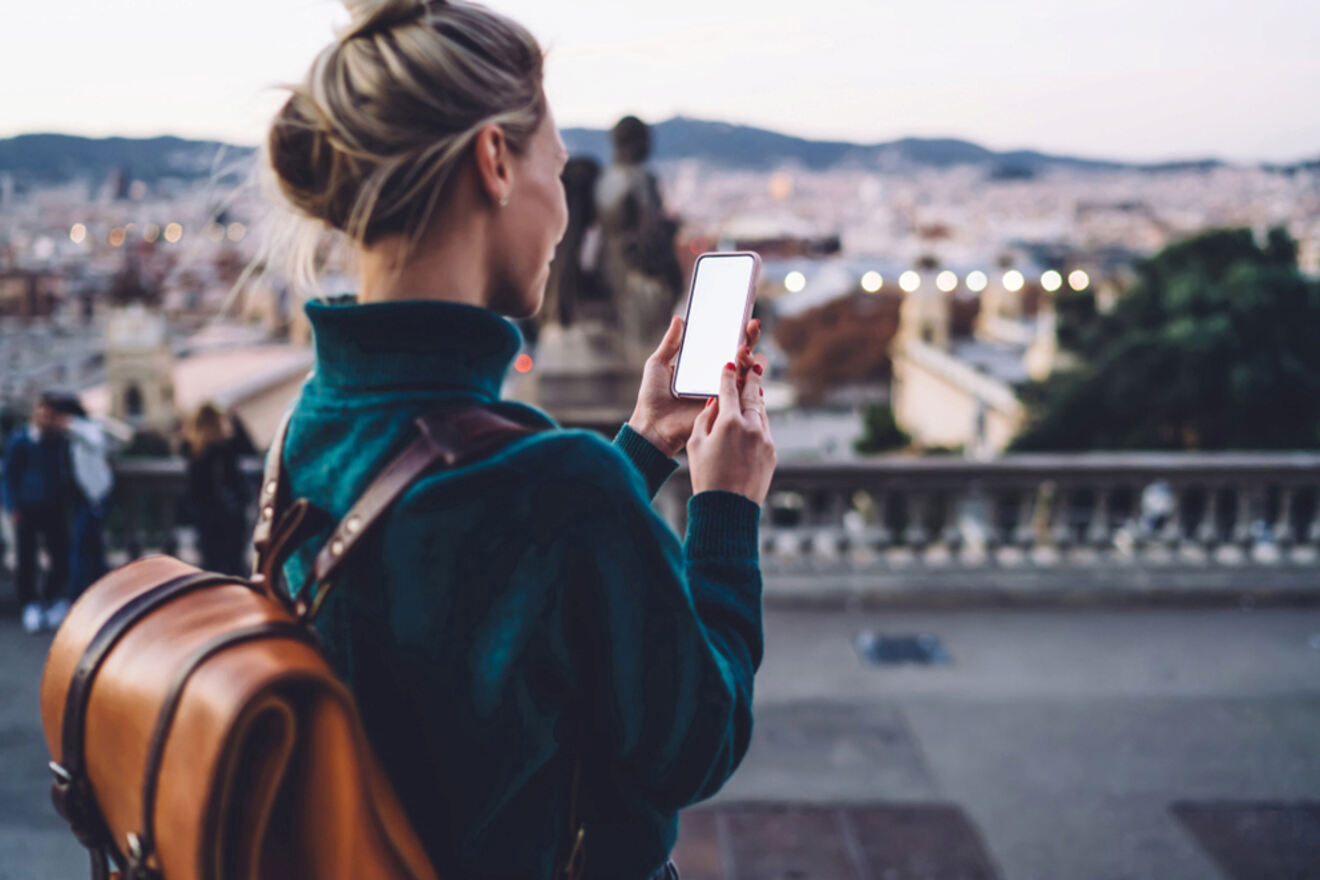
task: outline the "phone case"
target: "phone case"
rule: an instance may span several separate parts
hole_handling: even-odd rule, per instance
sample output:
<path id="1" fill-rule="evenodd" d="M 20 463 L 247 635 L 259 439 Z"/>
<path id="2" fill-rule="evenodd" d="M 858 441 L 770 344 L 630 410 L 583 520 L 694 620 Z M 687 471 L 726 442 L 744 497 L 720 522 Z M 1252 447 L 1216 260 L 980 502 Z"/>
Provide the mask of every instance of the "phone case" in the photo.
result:
<path id="1" fill-rule="evenodd" d="M 751 251 L 733 251 L 729 252 L 707 252 L 700 255 L 694 265 L 690 284 L 688 301 L 684 317 L 684 332 L 670 385 L 671 394 L 677 398 L 704 399 L 715 395 L 700 393 L 682 393 L 675 387 L 686 340 L 693 301 L 693 296 L 701 262 L 710 257 L 749 256 L 753 259 L 753 266 L 743 312 L 742 323 L 744 330 L 751 317 L 762 262 L 758 253 Z"/>

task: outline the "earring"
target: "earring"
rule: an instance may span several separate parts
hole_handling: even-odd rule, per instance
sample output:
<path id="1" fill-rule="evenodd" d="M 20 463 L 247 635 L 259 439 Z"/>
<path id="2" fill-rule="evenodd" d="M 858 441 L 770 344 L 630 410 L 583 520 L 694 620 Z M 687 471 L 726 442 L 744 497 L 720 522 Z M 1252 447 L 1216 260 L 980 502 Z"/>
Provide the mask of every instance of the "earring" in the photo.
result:
<path id="1" fill-rule="evenodd" d="M 509 201 L 509 197 L 508 193 L 506 193 L 500 197 L 499 203 L 500 207 L 504 207 L 508 205 Z"/>

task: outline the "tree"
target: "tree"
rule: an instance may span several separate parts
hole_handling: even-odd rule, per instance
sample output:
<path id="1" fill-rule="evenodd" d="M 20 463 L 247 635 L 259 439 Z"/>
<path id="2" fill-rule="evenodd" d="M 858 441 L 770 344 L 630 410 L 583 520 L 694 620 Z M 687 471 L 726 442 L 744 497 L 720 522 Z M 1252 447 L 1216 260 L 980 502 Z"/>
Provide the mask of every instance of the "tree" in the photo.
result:
<path id="1" fill-rule="evenodd" d="M 1143 449 L 1192 450 L 1314 448 L 1320 444 L 1320 285 L 1298 272 L 1296 244 L 1283 229 L 1273 229 L 1262 247 L 1248 230 L 1216 230 L 1170 246 L 1137 266 L 1137 282 L 1110 314 L 1098 314 L 1093 299 L 1083 294 L 1060 302 L 1060 343 L 1078 355 L 1082 367 L 1053 376 L 1038 390 L 1037 419 L 1012 445 L 1019 450 Z"/>
<path id="2" fill-rule="evenodd" d="M 865 406 L 862 411 L 863 425 L 863 435 L 854 441 L 854 451 L 863 454 L 869 454 L 907 447 L 912 439 L 899 427 L 889 403 Z"/>

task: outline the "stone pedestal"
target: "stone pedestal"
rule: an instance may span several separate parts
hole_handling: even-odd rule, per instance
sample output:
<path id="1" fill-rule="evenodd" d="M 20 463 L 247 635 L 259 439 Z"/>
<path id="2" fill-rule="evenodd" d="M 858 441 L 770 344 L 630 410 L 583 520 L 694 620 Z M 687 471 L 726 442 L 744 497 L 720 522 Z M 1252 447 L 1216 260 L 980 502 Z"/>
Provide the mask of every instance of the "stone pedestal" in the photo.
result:
<path id="1" fill-rule="evenodd" d="M 563 425 L 596 429 L 611 434 L 629 417 L 635 404 L 642 373 L 641 363 L 632 364 L 624 355 L 617 330 L 596 322 L 582 322 L 566 328 L 555 324 L 546 325 L 540 332 L 532 371 L 513 383 L 510 394 L 544 409 Z"/>

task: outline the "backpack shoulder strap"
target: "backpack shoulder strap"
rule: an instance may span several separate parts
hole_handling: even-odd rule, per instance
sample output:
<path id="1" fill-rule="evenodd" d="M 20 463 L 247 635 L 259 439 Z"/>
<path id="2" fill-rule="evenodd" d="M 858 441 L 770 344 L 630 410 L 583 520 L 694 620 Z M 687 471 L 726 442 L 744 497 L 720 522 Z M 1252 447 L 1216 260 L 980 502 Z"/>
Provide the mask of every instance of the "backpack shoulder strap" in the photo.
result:
<path id="1" fill-rule="evenodd" d="M 418 435 L 377 475 L 336 527 L 316 556 L 312 578 L 319 588 L 307 612 L 314 616 L 333 586 L 333 578 L 344 560 L 401 495 L 424 473 L 436 465 L 453 468 L 481 458 L 517 439 L 545 430 L 547 426 L 527 424 L 491 410 L 483 403 L 465 403 L 424 414 L 414 420 Z M 299 599 L 306 599 L 305 589 Z"/>
<path id="2" fill-rule="evenodd" d="M 254 561 L 254 574 L 264 572 L 271 547 L 273 531 L 278 520 L 277 513 L 282 514 L 288 505 L 288 486 L 282 463 L 285 442 L 294 407 L 290 406 L 280 421 L 266 458 L 261 488 L 258 494 L 258 513 L 253 535 Z"/>
<path id="3" fill-rule="evenodd" d="M 330 579 L 342 561 L 399 496 L 423 473 L 436 464 L 451 468 L 473 461 L 520 437 L 535 433 L 538 429 L 496 413 L 479 404 L 467 404 L 429 413 L 415 419 L 418 435 L 373 481 L 341 521 L 316 557 L 315 576 L 320 583 Z"/>

